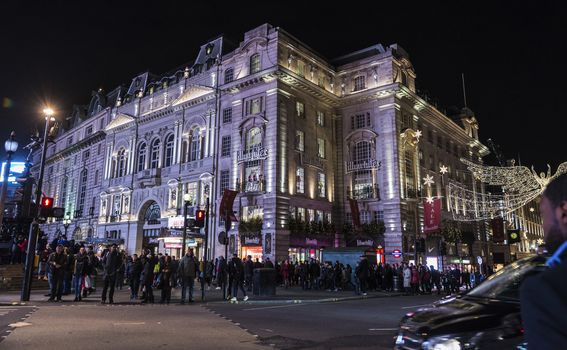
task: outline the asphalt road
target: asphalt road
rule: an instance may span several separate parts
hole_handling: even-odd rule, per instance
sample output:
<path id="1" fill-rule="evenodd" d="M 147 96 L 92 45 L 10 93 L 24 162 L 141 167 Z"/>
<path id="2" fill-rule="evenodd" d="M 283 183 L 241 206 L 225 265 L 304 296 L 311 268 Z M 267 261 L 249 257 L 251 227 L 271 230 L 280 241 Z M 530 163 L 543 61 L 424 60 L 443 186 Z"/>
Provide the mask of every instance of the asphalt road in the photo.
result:
<path id="1" fill-rule="evenodd" d="M 36 307 L 32 306 L 24 306 L 0 305 L 0 342 L 11 333 L 14 328 L 13 326 L 9 326 L 20 322 L 25 322 L 29 315 L 37 309 Z"/>
<path id="2" fill-rule="evenodd" d="M 251 333 L 258 336 L 262 344 L 282 349 L 393 349 L 394 339 L 399 321 L 404 314 L 420 307 L 428 305 L 440 298 L 436 295 L 432 296 L 405 296 L 376 298 L 325 303 L 318 303 L 259 305 L 212 303 L 206 305 L 207 308 L 231 321 Z"/>

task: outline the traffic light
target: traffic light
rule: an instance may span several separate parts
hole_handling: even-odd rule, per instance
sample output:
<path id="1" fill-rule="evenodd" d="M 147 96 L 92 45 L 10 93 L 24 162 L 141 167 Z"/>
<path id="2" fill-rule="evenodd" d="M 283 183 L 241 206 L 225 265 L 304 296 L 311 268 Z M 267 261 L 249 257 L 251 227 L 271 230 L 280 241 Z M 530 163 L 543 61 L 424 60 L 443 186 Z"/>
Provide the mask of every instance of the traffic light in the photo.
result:
<path id="1" fill-rule="evenodd" d="M 521 242 L 520 231 L 520 230 L 516 229 L 518 230 L 507 230 L 508 240 L 508 244 L 512 244 Z"/>
<path id="2" fill-rule="evenodd" d="M 51 197 L 43 197 L 41 200 L 40 212 L 40 216 L 44 218 L 47 218 L 52 216 L 53 202 L 53 198 Z"/>
<path id="3" fill-rule="evenodd" d="M 447 255 L 447 247 L 446 242 L 442 241 L 441 241 L 439 245 L 439 253 L 442 257 L 443 256 Z"/>
<path id="4" fill-rule="evenodd" d="M 195 216 L 195 226 L 200 228 L 204 227 L 205 221 L 205 211 L 203 210 L 197 210 Z"/>

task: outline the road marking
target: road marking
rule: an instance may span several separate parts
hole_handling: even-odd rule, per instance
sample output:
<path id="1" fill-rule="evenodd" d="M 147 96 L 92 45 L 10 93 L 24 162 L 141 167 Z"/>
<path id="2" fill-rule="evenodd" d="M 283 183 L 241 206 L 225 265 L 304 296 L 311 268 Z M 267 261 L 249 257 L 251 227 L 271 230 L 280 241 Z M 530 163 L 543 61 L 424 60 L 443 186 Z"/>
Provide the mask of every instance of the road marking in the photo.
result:
<path id="1" fill-rule="evenodd" d="M 398 328 L 370 328 L 369 331 L 394 331 L 398 330 Z"/>
<path id="2" fill-rule="evenodd" d="M 421 304 L 423 305 L 419 305 L 409 306 L 401 307 L 401 309 L 410 309 L 417 308 L 425 306 L 430 306 L 433 304 Z"/>
<path id="3" fill-rule="evenodd" d="M 27 326 L 31 326 L 33 324 L 26 322 L 17 322 L 15 323 L 10 324 L 7 326 L 14 328 L 18 328 Z"/>
<path id="4" fill-rule="evenodd" d="M 243 311 L 250 311 L 259 310 L 272 309 L 279 308 L 292 307 L 306 305 L 311 305 L 308 303 L 299 303 L 295 304 L 281 305 L 275 306 L 259 307 L 255 308 L 251 308 L 243 309 Z"/>
<path id="5" fill-rule="evenodd" d="M 273 330 L 269 329 L 262 329 L 268 332 L 273 332 Z"/>
<path id="6" fill-rule="evenodd" d="M 112 324 L 116 326 L 119 325 L 144 325 L 147 323 L 143 322 L 122 322 L 118 323 L 114 323 Z"/>

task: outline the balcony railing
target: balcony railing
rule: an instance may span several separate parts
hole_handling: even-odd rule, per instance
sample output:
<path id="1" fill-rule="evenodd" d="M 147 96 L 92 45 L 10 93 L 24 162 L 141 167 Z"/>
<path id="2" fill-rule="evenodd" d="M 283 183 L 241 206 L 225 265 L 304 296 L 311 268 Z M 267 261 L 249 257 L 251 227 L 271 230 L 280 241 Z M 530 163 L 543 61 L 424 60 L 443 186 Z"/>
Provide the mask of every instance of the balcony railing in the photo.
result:
<path id="1" fill-rule="evenodd" d="M 237 183 L 237 187 L 240 193 L 241 192 L 251 193 L 258 192 L 265 192 L 266 188 L 266 181 L 267 180 L 264 179 L 260 180 L 256 180 L 240 182 L 239 180 Z"/>
<path id="2" fill-rule="evenodd" d="M 354 189 L 347 188 L 348 196 L 351 198 L 359 200 L 362 199 L 375 199 L 380 200 L 380 196 L 379 189 L 377 184 L 372 184 L 374 185 L 368 185 Z"/>

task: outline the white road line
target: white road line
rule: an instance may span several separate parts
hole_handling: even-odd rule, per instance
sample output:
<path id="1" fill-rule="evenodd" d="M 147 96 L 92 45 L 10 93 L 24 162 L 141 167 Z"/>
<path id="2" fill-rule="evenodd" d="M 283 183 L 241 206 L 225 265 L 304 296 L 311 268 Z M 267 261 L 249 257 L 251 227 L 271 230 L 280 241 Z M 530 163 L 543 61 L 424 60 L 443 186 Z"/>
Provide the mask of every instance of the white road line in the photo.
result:
<path id="1" fill-rule="evenodd" d="M 394 331 L 398 330 L 398 328 L 370 328 L 369 331 Z"/>
<path id="2" fill-rule="evenodd" d="M 419 305 L 409 306 L 401 307 L 401 309 L 412 309 L 421 307 L 426 306 L 430 306 L 433 304 L 421 304 L 423 305 Z"/>
<path id="3" fill-rule="evenodd" d="M 143 322 L 122 322 L 118 323 L 114 323 L 112 324 L 116 326 L 121 325 L 144 325 L 147 323 Z"/>
<path id="4" fill-rule="evenodd" d="M 298 303 L 296 304 L 283 305 L 273 306 L 261 307 L 253 308 L 243 309 L 243 311 L 250 311 L 259 310 L 272 309 L 279 308 L 292 307 L 306 305 L 312 305 L 312 303 Z"/>

